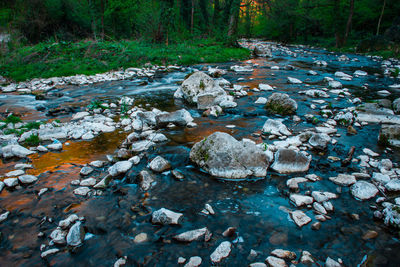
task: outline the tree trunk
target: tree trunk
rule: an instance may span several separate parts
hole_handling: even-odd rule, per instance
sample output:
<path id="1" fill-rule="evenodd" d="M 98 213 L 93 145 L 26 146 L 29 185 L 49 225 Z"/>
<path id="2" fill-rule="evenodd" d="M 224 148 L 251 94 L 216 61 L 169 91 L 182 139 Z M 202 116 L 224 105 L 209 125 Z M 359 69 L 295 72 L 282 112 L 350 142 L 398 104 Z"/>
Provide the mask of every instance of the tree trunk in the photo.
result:
<path id="1" fill-rule="evenodd" d="M 338 48 L 342 46 L 343 40 L 342 36 L 341 35 L 340 24 L 338 19 L 336 19 L 334 25 L 335 31 L 336 47 Z M 340 10 L 340 0 L 334 0 L 334 6 L 333 13 L 335 14 L 339 14 Z"/>
<path id="2" fill-rule="evenodd" d="M 194 22 L 194 10 L 195 0 L 192 0 L 191 13 L 191 34 L 193 34 Z"/>
<path id="3" fill-rule="evenodd" d="M 107 0 L 101 0 L 101 38 L 104 42 L 105 33 L 104 28 L 104 17 L 105 7 L 105 3 L 103 3 Z"/>
<path id="4" fill-rule="evenodd" d="M 376 35 L 379 35 L 380 29 L 381 21 L 383 17 L 384 12 L 386 3 L 386 0 L 383 0 L 383 3 L 381 12 L 378 22 Z"/>
<path id="5" fill-rule="evenodd" d="M 354 4 L 355 0 L 350 0 L 350 7 L 349 14 L 346 26 L 346 28 L 344 36 L 342 45 L 345 45 L 351 28 L 352 23 L 352 19 L 354 12 Z"/>
<path id="6" fill-rule="evenodd" d="M 237 26 L 240 10 L 240 0 L 233 0 L 233 3 L 231 9 L 229 20 L 228 33 L 228 37 L 234 37 L 236 34 Z"/>

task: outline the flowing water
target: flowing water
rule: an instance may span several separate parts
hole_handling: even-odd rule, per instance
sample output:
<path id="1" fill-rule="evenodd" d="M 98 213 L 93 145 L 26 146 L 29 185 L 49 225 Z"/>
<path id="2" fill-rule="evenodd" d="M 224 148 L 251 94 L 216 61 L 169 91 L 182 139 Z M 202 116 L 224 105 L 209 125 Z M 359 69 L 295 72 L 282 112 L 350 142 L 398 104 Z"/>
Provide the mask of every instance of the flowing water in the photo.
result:
<path id="1" fill-rule="evenodd" d="M 327 156 L 345 158 L 351 145 L 356 146 L 356 156 L 362 153 L 362 148 L 367 147 L 398 163 L 397 151 L 390 154 L 376 144 L 380 126 L 372 124 L 359 129 L 356 136 L 346 136 L 346 127 L 338 127 L 338 144 L 330 146 L 326 153 L 312 153 L 313 159 L 309 172 L 323 177 L 322 181 L 302 184 L 300 192 L 319 190 L 340 193 L 340 198 L 333 200 L 335 210 L 318 231 L 311 229 L 311 224 L 298 229 L 287 212 L 296 208 L 288 200 L 289 192 L 285 180 L 305 174 L 283 175 L 270 171 L 265 179 L 236 182 L 223 181 L 213 178 L 190 162 L 189 153 L 193 144 L 216 131 L 227 132 L 237 139 L 249 138 L 257 142 L 269 142 L 260 137 L 262 127 L 266 119 L 280 117 L 268 114 L 262 105 L 253 104 L 259 96 L 268 97 L 272 92 L 249 92 L 248 96 L 236 100 L 238 107 L 217 118 L 202 117 L 198 110 L 174 100 L 173 94 L 189 71 L 160 74 L 144 86 L 142 80 L 108 82 L 85 86 L 70 86 L 53 90 L 54 97 L 39 101 L 30 95 L 0 95 L 0 112 L 13 111 L 22 115 L 24 120 L 48 119 L 45 111 L 37 111 L 35 107 L 42 105 L 47 109 L 62 106 L 72 107 L 76 111 L 82 110 L 94 99 L 112 101 L 124 96 L 135 97 L 136 104 L 171 111 L 184 107 L 190 111 L 199 127 L 164 129 L 160 131 L 170 138 L 168 142 L 146 152 L 146 157 L 120 180 L 114 180 L 101 196 L 81 197 L 74 195 L 71 181 L 78 179 L 81 167 L 94 160 L 106 160 L 106 155 L 114 153 L 127 134 L 121 131 L 99 135 L 93 141 L 68 141 L 61 152 L 51 152 L 29 156 L 34 169 L 28 170 L 29 174 L 39 175 L 39 180 L 33 185 L 13 191 L 4 189 L 0 194 L 0 208 L 12 211 L 7 220 L 0 224 L 1 237 L 0 266 L 112 266 L 119 257 L 128 256 L 128 266 L 158 266 L 177 265 L 178 257 L 201 256 L 204 266 L 212 265 L 208 257 L 222 241 L 229 240 L 234 244 L 230 256 L 222 262 L 222 266 L 245 266 L 252 262 L 265 260 L 271 251 L 277 248 L 293 250 L 298 256 L 307 249 L 321 265 L 328 256 L 335 259 L 341 258 L 347 266 L 357 266 L 367 254 L 369 266 L 400 266 L 400 243 L 395 233 L 373 218 L 374 201 L 358 201 L 351 197 L 348 187 L 341 188 L 329 181 L 327 177 L 358 171 L 357 165 L 342 167 L 339 162 L 328 161 Z M 249 62 L 233 62 L 213 65 L 226 70 L 234 64 L 257 64 L 252 73 L 228 73 L 223 77 L 233 83 L 256 88 L 260 82 L 276 86 L 276 91 L 288 93 L 299 104 L 298 116 L 310 113 L 321 119 L 317 110 L 310 109 L 311 99 L 296 91 L 327 86 L 322 81 L 324 76 L 334 77 L 334 72 L 339 70 L 351 74 L 356 70 L 365 70 L 371 75 L 341 82 L 355 96 L 361 97 L 363 101 L 380 98 L 375 92 L 387 88 L 394 80 L 381 75 L 380 64 L 364 56 L 348 55 L 354 61 L 338 62 L 337 55 L 321 50 L 304 48 L 308 53 L 299 52 L 296 57 L 277 51 L 272 60 L 261 58 L 253 59 Z M 93 234 L 76 250 L 64 250 L 43 260 L 40 256 L 40 245 L 49 243 L 47 237 L 38 237 L 39 231 L 49 235 L 58 222 L 72 213 L 85 217 L 85 232 Z M 169 172 L 157 175 L 155 187 L 145 194 L 138 188 L 136 176 L 158 154 L 170 161 L 173 168 L 181 171 L 186 178 L 181 181 L 175 180 Z M 150 224 L 151 212 L 162 207 L 183 213 L 185 217 L 179 226 L 161 226 Z M 175 233 L 206 227 L 214 234 L 210 242 L 196 241 L 184 244 L 171 240 Z M 315 126 L 307 122 L 295 123 L 287 116 L 283 122 L 296 133 Z M 336 100 L 332 96 L 329 100 L 335 109 L 351 105 L 341 98 Z M 231 226 L 237 227 L 237 235 L 231 238 L 224 238 L 221 233 Z M 0 172 L 4 173 L 13 169 L 14 161 L 1 161 Z M 217 214 L 207 216 L 200 213 L 206 203 L 211 204 Z M 305 81 L 311 86 L 286 84 L 287 76 Z M 139 244 L 132 242 L 138 233 L 147 233 L 149 241 Z M 377 231 L 378 238 L 363 240 L 361 236 L 369 230 Z M 329 61 L 328 67 L 318 67 L 312 64 L 315 59 Z M 255 259 L 247 259 L 251 249 L 260 252 Z M 45 187 L 51 189 L 39 198 L 36 192 Z M 108 170 L 104 169 L 90 176 L 103 177 Z M 307 76 L 309 69 L 317 71 L 319 76 Z M 314 218 L 312 210 L 303 209 L 309 217 Z M 293 65 L 296 70 L 283 70 L 286 65 Z M 71 115 L 62 115 L 59 119 L 68 121 Z M 392 92 L 390 99 L 400 96 L 398 92 Z M 52 223 L 41 220 L 45 216 L 52 219 Z M 270 70 L 275 64 L 282 70 Z M 355 220 L 351 214 L 359 214 L 359 220 Z M 233 129 L 226 125 L 236 125 Z M 293 51 L 299 48 L 289 47 Z M 368 89 L 362 88 L 367 83 Z"/>

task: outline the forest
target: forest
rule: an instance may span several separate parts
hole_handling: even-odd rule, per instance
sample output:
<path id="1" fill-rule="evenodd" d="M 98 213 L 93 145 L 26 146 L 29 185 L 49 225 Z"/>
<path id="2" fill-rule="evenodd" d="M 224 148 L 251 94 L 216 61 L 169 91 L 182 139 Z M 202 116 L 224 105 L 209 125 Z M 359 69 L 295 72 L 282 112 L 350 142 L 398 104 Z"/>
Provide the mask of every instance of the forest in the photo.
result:
<path id="1" fill-rule="evenodd" d="M 11 40 L 2 51 L 2 63 L 7 66 L 10 62 L 3 58 L 6 53 L 10 59 L 11 51 L 17 50 L 16 56 L 27 52 L 20 47 L 45 44 L 32 50 L 49 49 L 47 45 L 65 43 L 73 47 L 70 43 L 93 41 L 97 45 L 102 44 L 103 50 L 111 50 L 109 42 L 119 45 L 121 40 L 135 42 L 134 46 L 146 44 L 165 48 L 172 45 L 196 42 L 195 49 L 212 44 L 235 47 L 237 38 L 246 37 L 254 37 L 269 40 L 275 40 L 287 43 L 311 44 L 334 49 L 358 49 L 358 52 L 372 52 L 386 56 L 395 56 L 399 54 L 400 30 L 400 5 L 397 0 L 287 0 L 283 1 L 273 0 L 29 0 L 16 0 L 14 1 L 3 1 L 0 7 L 0 32 L 11 33 Z M 186 63 L 196 63 L 190 59 L 171 61 L 158 57 L 155 62 Z M 9 75 L 10 70 L 3 67 L 0 75 Z M 243 51 L 240 55 L 232 58 L 241 59 Z M 180 48 L 169 47 L 174 51 Z M 79 45 L 72 50 L 79 49 Z"/>

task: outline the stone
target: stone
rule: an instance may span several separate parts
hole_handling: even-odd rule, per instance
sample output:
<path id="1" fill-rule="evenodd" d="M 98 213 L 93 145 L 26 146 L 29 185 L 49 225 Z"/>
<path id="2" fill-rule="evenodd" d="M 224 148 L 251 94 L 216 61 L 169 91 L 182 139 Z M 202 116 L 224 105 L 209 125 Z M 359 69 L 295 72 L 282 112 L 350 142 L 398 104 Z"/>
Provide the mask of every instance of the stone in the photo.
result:
<path id="1" fill-rule="evenodd" d="M 210 258 L 213 263 L 217 263 L 221 262 L 224 258 L 228 257 L 231 251 L 231 243 L 228 241 L 223 241 L 214 251 L 210 256 Z"/>
<path id="2" fill-rule="evenodd" d="M 267 265 L 265 263 L 261 262 L 257 262 L 249 264 L 249 267 L 267 267 Z"/>
<path id="3" fill-rule="evenodd" d="M 363 240 L 376 239 L 374 238 L 378 237 L 378 233 L 377 232 L 372 230 L 369 230 L 363 234 L 362 238 Z"/>
<path id="4" fill-rule="evenodd" d="M 325 262 L 325 267 L 341 267 L 342 265 L 336 261 L 332 259 L 329 257 L 328 256 Z"/>
<path id="5" fill-rule="evenodd" d="M 22 175 L 18 177 L 18 181 L 19 179 L 20 183 L 25 184 L 30 184 L 35 182 L 39 179 L 36 176 L 32 175 Z"/>
<path id="6" fill-rule="evenodd" d="M 158 156 L 152 160 L 149 165 L 150 169 L 156 172 L 162 172 L 171 168 L 171 164 L 167 160 L 160 156 Z"/>
<path id="7" fill-rule="evenodd" d="M 319 230 L 321 227 L 321 223 L 320 222 L 316 222 L 312 224 L 311 227 L 312 230 Z"/>
<path id="8" fill-rule="evenodd" d="M 172 170 L 171 172 L 175 179 L 179 180 L 183 180 L 184 178 L 184 176 L 180 171 L 176 170 Z"/>
<path id="9" fill-rule="evenodd" d="M 199 239 L 205 236 L 205 235 L 208 230 L 205 226 L 204 228 L 188 231 L 174 236 L 173 238 L 178 241 L 185 242 L 191 242 Z"/>
<path id="10" fill-rule="evenodd" d="M 372 178 L 372 180 L 377 182 L 381 184 L 385 184 L 389 182 L 390 180 L 390 176 L 385 174 L 379 173 L 374 172 Z"/>
<path id="11" fill-rule="evenodd" d="M 96 179 L 92 177 L 90 178 L 85 179 L 81 181 L 80 182 L 80 186 L 92 186 L 96 185 Z"/>
<path id="12" fill-rule="evenodd" d="M 184 215 L 181 213 L 177 213 L 167 209 L 163 208 L 153 212 L 152 217 L 152 223 L 155 224 L 161 224 L 165 225 L 170 224 L 180 224 L 178 223 L 179 219 Z"/>
<path id="13" fill-rule="evenodd" d="M 63 229 L 67 229 L 71 224 L 72 223 L 73 223 L 79 219 L 79 217 L 75 214 L 71 214 L 67 219 L 63 220 L 62 219 L 59 223 L 59 227 L 61 227 Z"/>
<path id="14" fill-rule="evenodd" d="M 3 147 L 1 150 L 4 158 L 8 158 L 15 157 L 23 158 L 27 157 L 27 156 L 35 153 L 36 152 L 26 149 L 26 148 L 19 145 L 10 145 Z"/>
<path id="15" fill-rule="evenodd" d="M 278 249 L 276 249 L 271 252 L 271 255 L 278 257 L 278 258 L 292 260 L 296 259 L 296 253 L 292 252 L 288 250 Z"/>
<path id="16" fill-rule="evenodd" d="M 138 244 L 146 242 L 148 239 L 148 235 L 145 233 L 141 233 L 137 235 L 136 235 L 134 239 L 134 243 Z"/>
<path id="17" fill-rule="evenodd" d="M 287 265 L 284 260 L 277 257 L 271 256 L 270 256 L 265 259 L 267 260 L 265 260 L 268 265 L 268 266 L 273 267 L 287 267 Z"/>
<path id="18" fill-rule="evenodd" d="M 252 175 L 258 177 L 262 177 L 266 176 L 268 165 L 269 167 L 269 157 L 261 148 L 250 142 L 238 141 L 227 133 L 215 132 L 193 146 L 190 152 L 190 159 L 213 176 L 229 179 L 240 179 Z"/>
<path id="19" fill-rule="evenodd" d="M 267 98 L 261 97 L 259 97 L 255 102 L 255 104 L 260 104 L 265 105 L 267 102 Z"/>
<path id="20" fill-rule="evenodd" d="M 327 212 L 324 206 L 322 205 L 318 202 L 314 202 L 313 205 L 314 210 L 319 213 L 322 214 L 327 214 Z"/>
<path id="21" fill-rule="evenodd" d="M 95 160 L 97 161 L 93 161 L 88 164 L 93 167 L 99 168 L 104 166 L 105 162 L 100 160 Z"/>
<path id="22" fill-rule="evenodd" d="M 292 212 L 291 211 L 291 216 L 294 222 L 300 227 L 301 227 L 311 222 L 311 218 L 309 217 L 303 212 L 299 210 L 297 210 Z"/>
<path id="23" fill-rule="evenodd" d="M 301 84 L 302 82 L 302 81 L 296 78 L 290 77 L 288 77 L 287 80 L 288 83 L 295 84 Z"/>
<path id="24" fill-rule="evenodd" d="M 80 173 L 82 176 L 86 176 L 93 172 L 94 170 L 93 168 L 86 166 L 81 169 Z"/>
<path id="25" fill-rule="evenodd" d="M 297 111 L 298 106 L 295 100 L 291 99 L 288 94 L 278 93 L 273 93 L 272 95 L 268 97 L 266 105 L 266 108 L 271 112 L 276 114 L 287 115 L 293 114 Z"/>
<path id="26" fill-rule="evenodd" d="M 6 178 L 8 179 L 4 179 L 3 181 L 5 185 L 9 188 L 16 187 L 14 186 L 18 185 L 18 179 L 16 178 Z"/>
<path id="27" fill-rule="evenodd" d="M 148 171 L 146 170 L 142 170 L 139 174 L 139 176 L 140 186 L 142 190 L 146 191 L 150 189 L 151 189 L 152 185 L 153 181 L 154 183 L 154 178 L 152 174 Z"/>
<path id="28" fill-rule="evenodd" d="M 184 264 L 186 261 L 186 259 L 182 257 L 179 257 L 177 262 L 179 263 L 177 264 Z"/>
<path id="29" fill-rule="evenodd" d="M 337 195 L 333 193 L 329 192 L 313 191 L 312 194 L 311 194 L 315 201 L 322 203 L 329 200 L 333 199 L 338 198 L 338 195 Z"/>
<path id="30" fill-rule="evenodd" d="M 79 188 L 74 189 L 73 193 L 77 195 L 84 196 L 85 196 L 90 192 L 90 188 L 86 187 L 77 187 Z"/>
<path id="31" fill-rule="evenodd" d="M 57 248 L 52 248 L 54 249 L 50 249 L 45 251 L 41 253 L 41 258 L 45 258 L 51 255 L 58 253 L 61 250 Z"/>
<path id="32" fill-rule="evenodd" d="M 400 191 L 400 179 L 394 179 L 385 184 L 385 186 L 386 190 L 390 191 L 394 191 L 396 192 Z"/>
<path id="33" fill-rule="evenodd" d="M 53 150 L 58 151 L 62 150 L 63 146 L 62 143 L 58 142 L 57 142 L 50 144 L 46 147 L 49 149 Z"/>
<path id="34" fill-rule="evenodd" d="M 185 109 L 182 109 L 177 111 L 169 113 L 164 114 L 164 113 L 157 115 L 155 118 L 157 126 L 161 127 L 165 127 L 166 126 L 170 123 L 172 123 L 179 126 L 185 126 L 189 123 L 193 122 L 193 118 L 189 112 Z"/>
<path id="35" fill-rule="evenodd" d="M 309 180 L 303 177 L 295 177 L 297 178 L 292 178 L 287 180 L 286 184 L 289 188 L 293 190 L 297 190 L 299 187 L 299 183 L 301 183 L 308 182 Z"/>
<path id="36" fill-rule="evenodd" d="M 115 177 L 124 174 L 132 167 L 133 163 L 129 161 L 120 161 L 116 163 L 108 169 L 108 173 L 113 177 Z"/>
<path id="37" fill-rule="evenodd" d="M 136 152 L 142 152 L 147 150 L 152 147 L 156 145 L 154 142 L 146 140 L 142 140 L 137 142 L 132 143 L 131 151 Z"/>
<path id="38" fill-rule="evenodd" d="M 273 87 L 267 84 L 259 84 L 258 88 L 262 91 L 273 91 L 274 89 Z"/>
<path id="39" fill-rule="evenodd" d="M 79 112 L 75 114 L 72 116 L 72 120 L 79 120 L 85 117 L 90 115 L 90 113 L 88 112 L 83 111 L 85 112 Z"/>
<path id="40" fill-rule="evenodd" d="M 313 203 L 313 198 L 309 196 L 306 196 L 298 194 L 291 194 L 290 196 L 290 200 L 295 203 L 296 206 L 299 207 L 305 205 L 309 205 Z"/>
<path id="41" fill-rule="evenodd" d="M 314 261 L 310 252 L 306 251 L 304 251 L 303 250 L 302 255 L 300 259 L 300 263 L 307 265 L 310 265 L 314 263 Z"/>
<path id="42" fill-rule="evenodd" d="M 50 237 L 55 244 L 62 245 L 66 244 L 66 240 L 67 232 L 58 227 L 50 234 Z"/>
<path id="43" fill-rule="evenodd" d="M 0 223 L 6 220 L 8 217 L 10 213 L 11 212 L 7 211 L 5 212 L 0 215 Z"/>
<path id="44" fill-rule="evenodd" d="M 304 155 L 302 152 L 298 152 L 294 150 L 288 149 L 279 149 L 275 154 L 275 158 L 274 162 L 271 166 L 272 169 L 280 173 L 289 173 L 304 172 L 308 170 L 311 162 L 312 157 Z"/>
<path id="45" fill-rule="evenodd" d="M 373 157 L 375 157 L 379 156 L 379 154 L 375 152 L 370 149 L 366 148 L 364 148 L 363 151 L 366 155 Z"/>
<path id="46" fill-rule="evenodd" d="M 357 182 L 355 176 L 347 174 L 338 174 L 338 176 L 336 177 L 330 177 L 329 180 L 338 185 L 343 186 L 349 186 Z"/>
<path id="47" fill-rule="evenodd" d="M 201 257 L 197 256 L 194 256 L 190 258 L 188 262 L 183 266 L 185 267 L 197 267 L 201 265 L 202 261 Z"/>
<path id="48" fill-rule="evenodd" d="M 13 171 L 8 172 L 4 175 L 7 177 L 12 177 L 24 175 L 25 171 L 24 173 L 24 170 L 15 170 Z"/>
<path id="49" fill-rule="evenodd" d="M 288 136 L 292 135 L 291 134 L 291 133 L 287 128 L 282 122 L 278 120 L 268 119 L 264 124 L 262 130 L 263 133 L 276 135 L 279 136 L 283 135 Z"/>
<path id="50" fill-rule="evenodd" d="M 114 267 L 118 267 L 125 266 L 127 262 L 127 257 L 125 256 L 120 258 L 114 263 Z"/>
<path id="51" fill-rule="evenodd" d="M 74 247 L 82 245 L 82 243 L 84 239 L 85 233 L 80 221 L 78 221 L 71 227 L 69 231 L 66 239 L 69 246 L 74 246 Z"/>
<path id="52" fill-rule="evenodd" d="M 351 191 L 351 193 L 356 199 L 365 200 L 372 198 L 379 192 L 377 188 L 372 184 L 368 182 L 364 181 L 357 181 L 356 183 L 352 185 L 350 189 Z"/>
<path id="53" fill-rule="evenodd" d="M 326 149 L 328 145 L 331 141 L 331 139 L 328 134 L 322 133 L 316 133 L 311 136 L 308 142 L 313 148 L 317 149 L 322 150 Z"/>

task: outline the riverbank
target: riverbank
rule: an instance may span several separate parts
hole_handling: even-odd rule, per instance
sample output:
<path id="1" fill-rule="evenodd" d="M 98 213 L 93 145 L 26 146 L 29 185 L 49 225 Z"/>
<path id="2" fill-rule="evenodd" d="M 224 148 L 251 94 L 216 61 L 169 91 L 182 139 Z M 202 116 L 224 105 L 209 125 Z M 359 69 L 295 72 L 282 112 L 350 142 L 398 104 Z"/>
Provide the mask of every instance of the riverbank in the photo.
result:
<path id="1" fill-rule="evenodd" d="M 44 78 L 65 76 L 69 76 L 79 74 L 92 75 L 98 73 L 102 73 L 113 70 L 118 70 L 133 67 L 141 67 L 148 63 L 159 65 L 188 65 L 202 63 L 212 63 L 247 59 L 251 53 L 248 50 L 241 48 L 226 47 L 222 42 L 217 42 L 213 40 L 199 40 L 189 41 L 177 44 L 163 45 L 124 40 L 116 42 L 104 42 L 84 41 L 73 43 L 69 42 L 49 43 L 42 43 L 32 46 L 27 46 L 15 49 L 11 51 L 0 54 L 0 75 L 10 80 L 18 82 L 36 78 Z"/>

